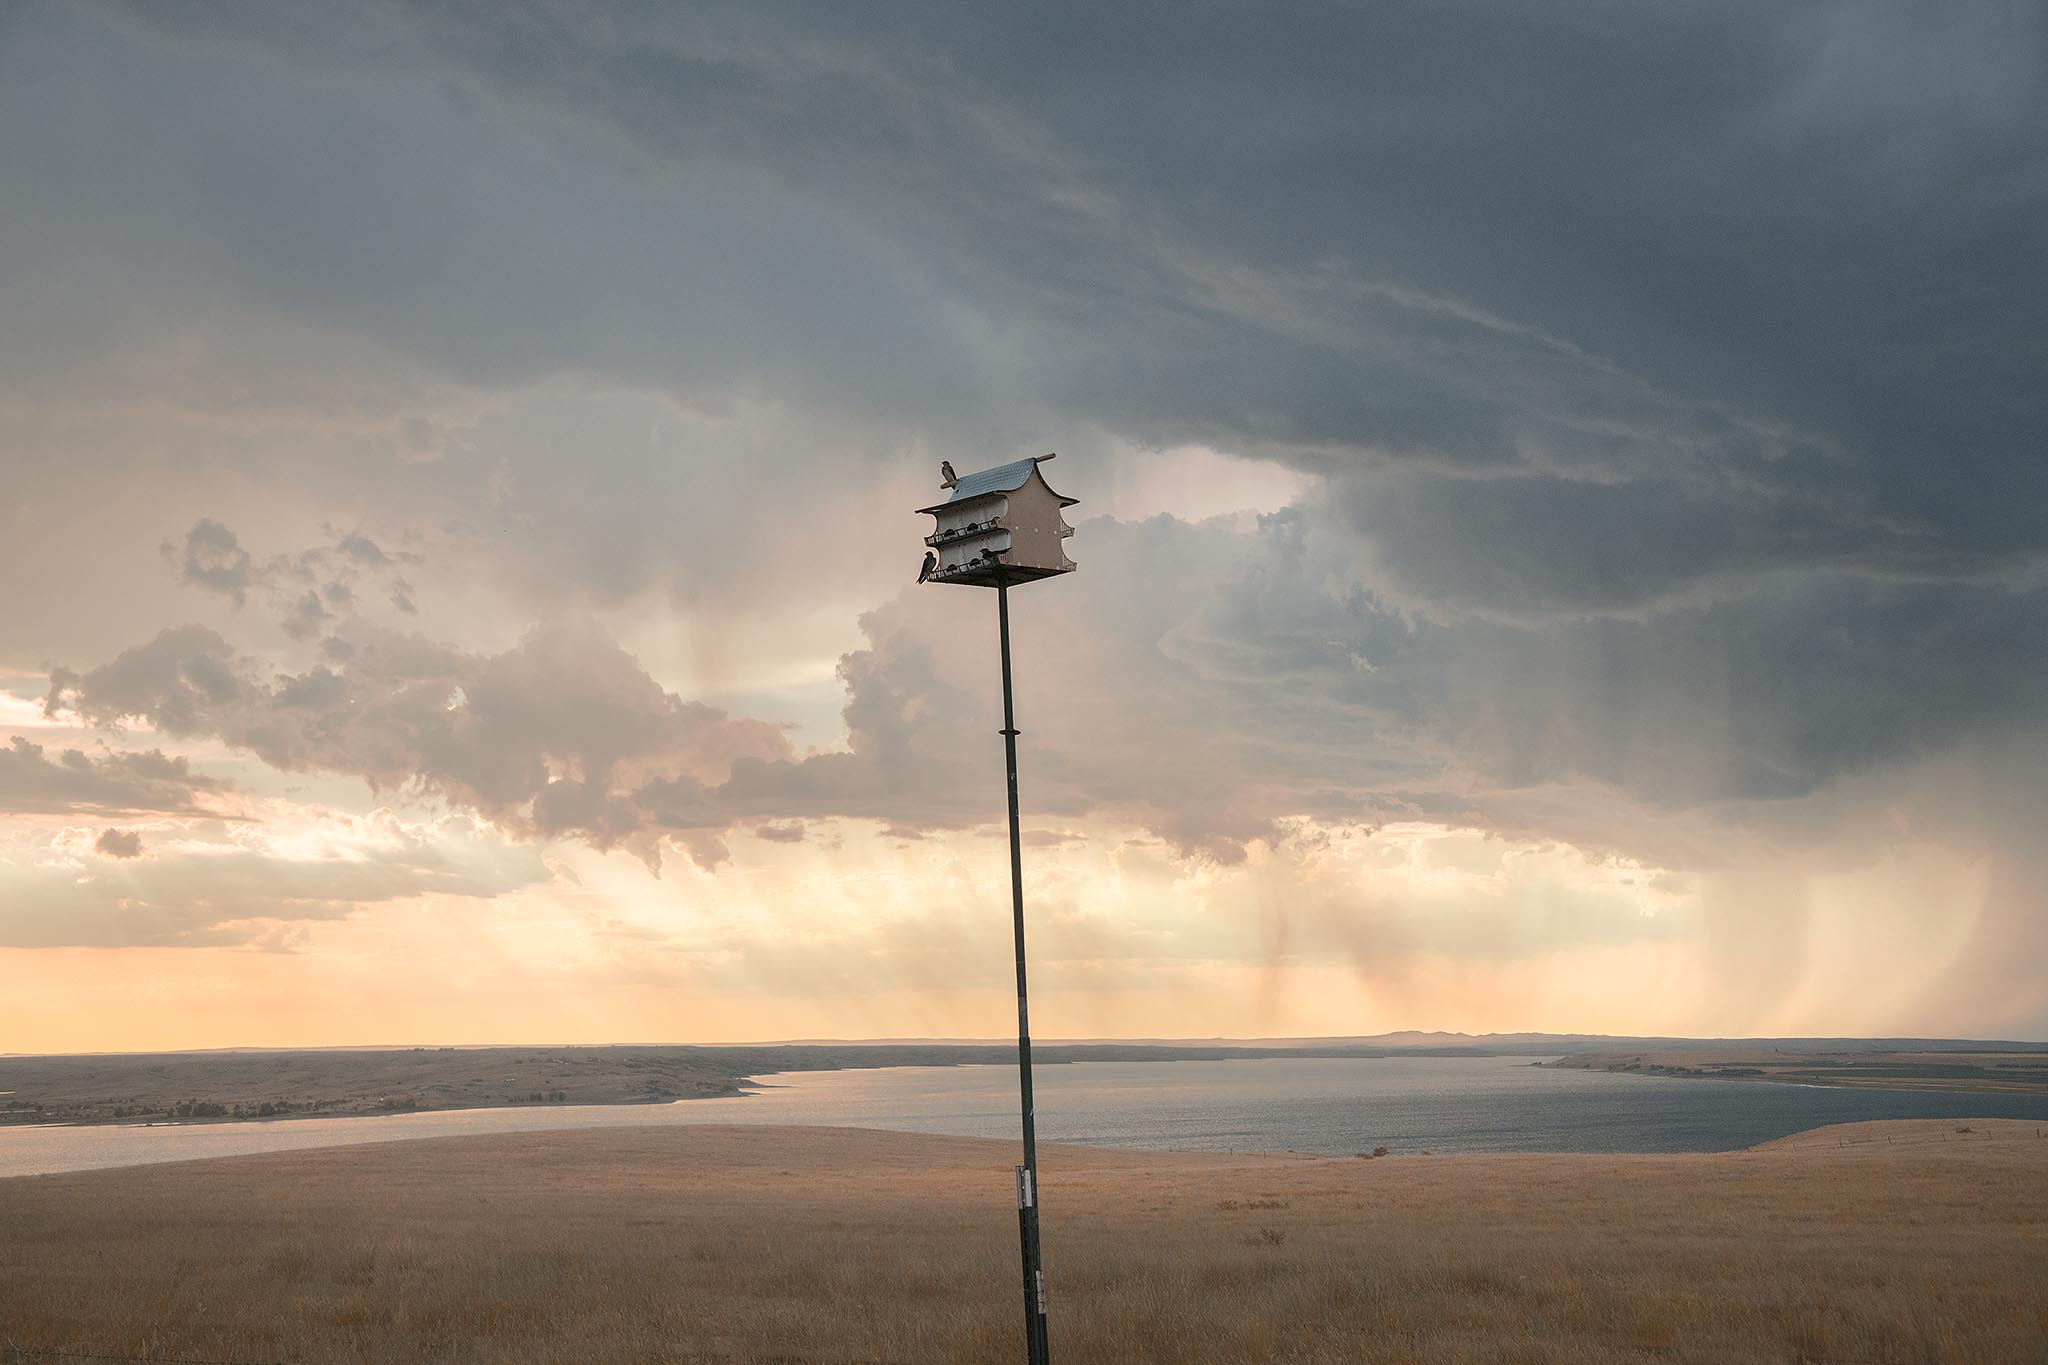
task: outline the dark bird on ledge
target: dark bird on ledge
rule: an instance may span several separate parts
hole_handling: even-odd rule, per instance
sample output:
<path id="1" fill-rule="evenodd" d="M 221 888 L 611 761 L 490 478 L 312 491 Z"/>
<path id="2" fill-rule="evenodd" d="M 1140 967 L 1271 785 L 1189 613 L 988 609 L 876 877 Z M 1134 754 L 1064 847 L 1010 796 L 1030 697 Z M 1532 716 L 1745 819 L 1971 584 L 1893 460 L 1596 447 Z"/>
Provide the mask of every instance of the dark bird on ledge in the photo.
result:
<path id="1" fill-rule="evenodd" d="M 951 489 L 957 486 L 958 480 L 957 475 L 950 461 L 942 461 L 941 467 L 942 479 L 941 488 Z"/>
<path id="2" fill-rule="evenodd" d="M 927 551 L 922 564 L 917 581 L 920 585 L 930 578 L 937 566 L 937 558 L 935 552 Z"/>

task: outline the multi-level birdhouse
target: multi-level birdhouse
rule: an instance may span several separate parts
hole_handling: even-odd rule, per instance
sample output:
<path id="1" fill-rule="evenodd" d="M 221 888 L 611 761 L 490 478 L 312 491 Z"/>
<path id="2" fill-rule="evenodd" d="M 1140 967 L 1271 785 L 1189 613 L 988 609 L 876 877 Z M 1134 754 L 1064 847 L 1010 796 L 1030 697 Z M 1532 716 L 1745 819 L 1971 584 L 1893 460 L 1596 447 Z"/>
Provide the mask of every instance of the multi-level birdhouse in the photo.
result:
<path id="1" fill-rule="evenodd" d="M 1055 456 L 1045 454 L 956 478 L 945 502 L 918 510 L 936 518 L 935 531 L 925 539 L 937 558 L 928 581 L 979 586 L 1019 583 L 1073 571 L 1077 565 L 1065 556 L 1063 541 L 1074 532 L 1061 513 L 1078 500 L 1057 494 L 1046 482 L 1039 465 Z"/>

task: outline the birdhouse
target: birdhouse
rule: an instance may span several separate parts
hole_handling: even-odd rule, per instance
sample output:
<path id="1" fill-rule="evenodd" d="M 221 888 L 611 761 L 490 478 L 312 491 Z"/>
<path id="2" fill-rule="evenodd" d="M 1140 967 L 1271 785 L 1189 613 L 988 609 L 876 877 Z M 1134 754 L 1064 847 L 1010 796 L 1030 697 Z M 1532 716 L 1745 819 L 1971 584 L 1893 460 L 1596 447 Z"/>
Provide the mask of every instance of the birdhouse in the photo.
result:
<path id="1" fill-rule="evenodd" d="M 1049 453 L 956 478 L 949 463 L 943 466 L 951 495 L 945 502 L 918 510 L 936 518 L 935 532 L 925 538 L 934 558 L 920 580 L 978 586 L 1013 584 L 1073 571 L 1077 566 L 1065 556 L 1063 540 L 1074 533 L 1061 512 L 1078 501 L 1058 494 L 1046 483 L 1040 464 L 1055 457 Z"/>

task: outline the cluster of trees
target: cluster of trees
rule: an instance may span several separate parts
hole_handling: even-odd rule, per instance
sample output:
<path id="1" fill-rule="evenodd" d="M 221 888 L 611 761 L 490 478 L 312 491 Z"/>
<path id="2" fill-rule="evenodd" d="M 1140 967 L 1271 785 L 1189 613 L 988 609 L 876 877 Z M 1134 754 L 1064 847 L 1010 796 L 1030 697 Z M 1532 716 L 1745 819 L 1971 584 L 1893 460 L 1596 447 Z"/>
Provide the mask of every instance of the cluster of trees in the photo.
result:
<path id="1" fill-rule="evenodd" d="M 566 1101 L 567 1096 L 565 1091 L 558 1089 L 546 1091 L 534 1091 L 524 1097 L 527 1102 L 532 1103 L 554 1102 L 558 1103 Z"/>

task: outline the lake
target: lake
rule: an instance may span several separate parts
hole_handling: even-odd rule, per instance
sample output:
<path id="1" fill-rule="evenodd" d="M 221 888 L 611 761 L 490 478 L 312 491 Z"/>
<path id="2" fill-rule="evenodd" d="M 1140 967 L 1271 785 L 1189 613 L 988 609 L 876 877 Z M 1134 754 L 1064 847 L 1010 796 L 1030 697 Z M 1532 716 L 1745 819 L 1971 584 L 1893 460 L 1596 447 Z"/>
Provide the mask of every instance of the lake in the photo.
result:
<path id="1" fill-rule="evenodd" d="M 1039 1066 L 1035 1078 L 1040 1140 L 1136 1148 L 1223 1151 L 1287 1150 L 1343 1156 L 1385 1145 L 1394 1152 L 1695 1152 L 1730 1150 L 1826 1124 L 1883 1118 L 2020 1118 L 2048 1122 L 2048 1096 L 1860 1090 L 1537 1068 L 1529 1058 L 1392 1057 L 1351 1059 L 1269 1058 L 1221 1061 L 1095 1062 Z M 657 1105 L 553 1106 L 150 1127 L 123 1125 L 0 1129 L 0 1177 L 415 1138 L 516 1131 L 689 1123 L 840 1125 L 976 1137 L 1014 1138 L 1018 1122 L 1015 1067 L 961 1065 L 786 1073 L 761 1077 L 754 1095 Z"/>

